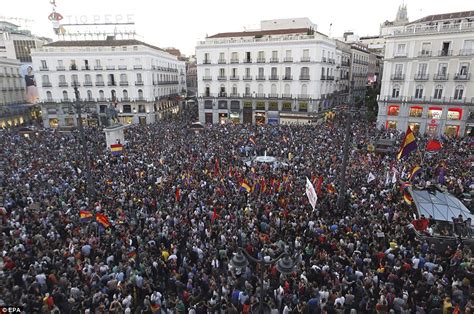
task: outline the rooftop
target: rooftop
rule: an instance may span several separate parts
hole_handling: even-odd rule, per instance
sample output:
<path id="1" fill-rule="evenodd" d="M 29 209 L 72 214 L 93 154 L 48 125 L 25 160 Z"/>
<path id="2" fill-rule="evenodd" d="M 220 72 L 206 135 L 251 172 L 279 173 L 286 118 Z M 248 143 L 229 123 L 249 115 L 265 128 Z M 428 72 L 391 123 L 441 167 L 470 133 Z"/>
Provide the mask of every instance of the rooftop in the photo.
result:
<path id="1" fill-rule="evenodd" d="M 420 23 L 424 23 L 440 21 L 453 19 L 457 19 L 474 18 L 474 11 L 464 11 L 462 12 L 448 13 L 442 14 L 430 15 L 414 21 L 409 23 L 408 24 L 408 25 Z"/>
<path id="2" fill-rule="evenodd" d="M 162 51 L 166 51 L 161 48 L 145 43 L 135 39 L 118 40 L 114 39 L 108 39 L 106 40 L 90 40 L 68 41 L 58 41 L 47 44 L 45 47 L 105 47 L 128 46 L 133 46 L 140 45 L 148 47 L 157 50 Z"/>
<path id="3" fill-rule="evenodd" d="M 253 31 L 233 32 L 219 33 L 206 38 L 214 39 L 212 38 L 218 38 L 241 37 L 256 37 L 276 35 L 297 34 L 307 34 L 311 30 L 307 28 L 294 28 L 290 29 L 283 29 L 265 30 Z M 324 34 L 318 33 L 320 34 L 325 36 Z"/>

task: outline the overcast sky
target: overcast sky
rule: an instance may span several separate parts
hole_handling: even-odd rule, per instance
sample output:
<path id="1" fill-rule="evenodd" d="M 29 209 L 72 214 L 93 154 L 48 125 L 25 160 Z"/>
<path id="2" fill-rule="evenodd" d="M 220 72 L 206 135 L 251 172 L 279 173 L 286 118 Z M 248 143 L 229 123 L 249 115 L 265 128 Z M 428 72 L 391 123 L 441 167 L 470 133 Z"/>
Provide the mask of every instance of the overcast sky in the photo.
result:
<path id="1" fill-rule="evenodd" d="M 393 20 L 402 0 L 234 0 L 127 0 L 56 0 L 56 10 L 65 17 L 86 15 L 88 20 L 92 20 L 92 16 L 110 14 L 111 16 L 133 14 L 136 32 L 141 35 L 141 40 L 163 47 L 176 47 L 186 54 L 193 54 L 196 42 L 206 36 L 221 32 L 243 30 L 244 26 L 258 26 L 261 20 L 281 18 L 308 17 L 318 25 L 318 31 L 328 34 L 332 23 L 331 36 L 340 37 L 344 31 L 350 30 L 361 36 L 378 34 L 380 24 L 386 20 Z M 52 30 L 52 25 L 47 17 L 53 11 L 49 0 L 0 0 L 0 16 L 17 17 L 31 19 L 30 27 L 35 34 L 57 39 Z M 439 0 L 404 0 L 408 7 L 408 16 L 411 21 L 427 15 L 461 11 L 474 10 L 474 2 L 470 0 L 443 1 Z"/>

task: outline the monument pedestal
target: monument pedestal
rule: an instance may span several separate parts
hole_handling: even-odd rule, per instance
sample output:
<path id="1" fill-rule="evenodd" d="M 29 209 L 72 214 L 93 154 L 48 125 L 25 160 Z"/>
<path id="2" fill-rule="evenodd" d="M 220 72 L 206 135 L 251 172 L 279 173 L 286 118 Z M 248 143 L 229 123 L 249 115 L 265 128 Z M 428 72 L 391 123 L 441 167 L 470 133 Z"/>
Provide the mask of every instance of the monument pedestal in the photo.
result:
<path id="1" fill-rule="evenodd" d="M 112 144 L 117 144 L 119 143 L 123 145 L 125 143 L 124 132 L 125 126 L 121 124 L 116 124 L 118 125 L 111 126 L 103 129 L 106 137 L 106 143 L 107 149 L 111 150 L 110 149 Z"/>

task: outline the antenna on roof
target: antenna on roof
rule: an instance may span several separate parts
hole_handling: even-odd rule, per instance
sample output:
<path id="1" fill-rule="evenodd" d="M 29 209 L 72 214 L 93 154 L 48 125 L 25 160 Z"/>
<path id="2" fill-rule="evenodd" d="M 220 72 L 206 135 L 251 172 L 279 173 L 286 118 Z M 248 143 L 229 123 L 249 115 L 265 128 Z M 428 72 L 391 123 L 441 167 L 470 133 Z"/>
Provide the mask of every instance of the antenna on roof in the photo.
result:
<path id="1" fill-rule="evenodd" d="M 327 37 L 331 37 L 332 25 L 332 23 L 330 23 L 329 32 L 329 36 Z"/>

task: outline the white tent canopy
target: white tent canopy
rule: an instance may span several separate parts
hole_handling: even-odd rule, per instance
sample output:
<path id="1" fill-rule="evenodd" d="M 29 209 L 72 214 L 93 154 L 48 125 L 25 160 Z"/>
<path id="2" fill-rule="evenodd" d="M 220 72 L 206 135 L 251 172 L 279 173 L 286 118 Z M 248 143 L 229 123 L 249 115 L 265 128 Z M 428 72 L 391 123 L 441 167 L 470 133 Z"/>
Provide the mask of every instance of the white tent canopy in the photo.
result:
<path id="1" fill-rule="evenodd" d="M 425 190 L 409 189 L 417 209 L 420 216 L 423 215 L 427 218 L 431 216 L 436 220 L 439 220 L 452 222 L 452 217 L 456 218 L 461 214 L 464 220 L 471 218 L 471 226 L 474 222 L 474 216 L 462 202 L 452 195 L 446 192 L 441 192 L 437 190 L 431 191 Z"/>

